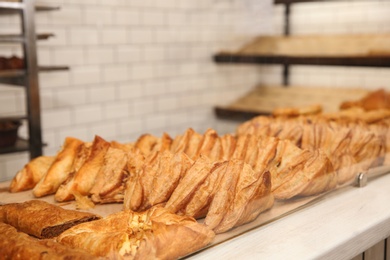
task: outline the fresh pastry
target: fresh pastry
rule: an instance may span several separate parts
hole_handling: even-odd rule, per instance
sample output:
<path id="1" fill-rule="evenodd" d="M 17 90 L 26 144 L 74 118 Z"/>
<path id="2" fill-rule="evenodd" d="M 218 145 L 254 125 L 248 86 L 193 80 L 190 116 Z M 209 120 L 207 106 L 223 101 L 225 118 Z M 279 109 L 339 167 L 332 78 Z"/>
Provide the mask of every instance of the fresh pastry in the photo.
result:
<path id="1" fill-rule="evenodd" d="M 185 175 L 180 181 L 178 185 L 170 197 L 165 206 L 169 210 L 172 212 L 178 212 L 186 205 L 197 190 L 200 186 L 207 178 L 211 170 L 217 163 L 211 162 L 209 158 L 201 155 L 193 164 L 188 170 Z"/>
<path id="2" fill-rule="evenodd" d="M 124 188 L 125 181 L 128 175 L 127 169 L 128 155 L 124 150 L 110 147 L 105 155 L 103 165 L 98 173 L 96 177 L 95 183 L 90 191 L 91 197 L 93 202 L 98 203 L 123 202 Z"/>
<path id="3" fill-rule="evenodd" d="M 72 137 L 67 137 L 61 150 L 57 155 L 54 161 L 48 170 L 35 187 L 34 186 L 33 192 L 34 196 L 39 197 L 55 193 L 60 185 L 68 178 L 70 173 L 72 170 L 73 162 L 80 148 L 85 143 L 80 140 Z"/>
<path id="4" fill-rule="evenodd" d="M 73 226 L 81 223 L 95 220 L 101 218 L 98 216 L 90 213 L 73 210 L 68 210 L 41 200 L 32 200 L 21 203 L 14 203 L 2 205 L 0 207 L 0 222 L 8 224 L 16 228 L 17 230 L 39 238 L 51 238 L 57 236 L 67 229 Z"/>
<path id="5" fill-rule="evenodd" d="M 102 257 L 134 259 L 176 259 L 184 256 L 204 247 L 211 242 L 215 235 L 213 231 L 208 228 L 191 217 L 173 214 L 161 207 L 155 207 L 143 212 L 135 212 L 128 210 L 119 212 L 108 216 L 100 220 L 89 223 L 84 223 L 73 227 L 60 235 L 57 239 L 59 242 L 70 247 L 83 249 L 96 256 Z"/>
<path id="6" fill-rule="evenodd" d="M 60 202 L 65 201 L 73 200 L 75 197 L 75 195 L 84 196 L 88 196 L 90 193 L 90 191 L 94 185 L 96 177 L 103 165 L 104 161 L 105 155 L 111 144 L 99 136 L 95 136 L 94 141 L 93 141 L 90 154 L 78 171 L 59 187 L 55 195 L 55 199 Z"/>
<path id="7" fill-rule="evenodd" d="M 130 176 L 126 185 L 127 188 L 125 193 L 124 208 L 136 211 L 145 210 L 153 206 L 167 201 L 177 186 L 180 180 L 191 166 L 193 162 L 187 155 L 181 152 L 174 154 L 169 151 L 158 152 L 155 157 L 146 164 L 141 169 Z"/>
<path id="8" fill-rule="evenodd" d="M 15 229 L 13 226 L 0 222 L 0 245 L 1 259 L 26 259 L 59 260 L 73 259 L 75 260 L 96 259 L 98 258 L 82 250 L 68 247 L 61 244 L 52 239 L 37 239 Z"/>
<path id="9" fill-rule="evenodd" d="M 33 189 L 40 180 L 48 170 L 55 158 L 54 156 L 40 156 L 28 162 L 20 171 L 19 170 L 12 180 L 9 188 L 10 192 L 18 192 Z"/>
<path id="10" fill-rule="evenodd" d="M 222 178 L 216 191 L 212 198 L 204 223 L 216 233 L 223 233 L 235 227 L 253 220 L 262 212 L 272 207 L 274 200 L 271 191 L 271 180 L 269 172 L 254 172 L 250 165 L 246 164 L 242 161 L 237 161 L 233 160 L 228 162 L 225 172 L 222 174 Z"/>

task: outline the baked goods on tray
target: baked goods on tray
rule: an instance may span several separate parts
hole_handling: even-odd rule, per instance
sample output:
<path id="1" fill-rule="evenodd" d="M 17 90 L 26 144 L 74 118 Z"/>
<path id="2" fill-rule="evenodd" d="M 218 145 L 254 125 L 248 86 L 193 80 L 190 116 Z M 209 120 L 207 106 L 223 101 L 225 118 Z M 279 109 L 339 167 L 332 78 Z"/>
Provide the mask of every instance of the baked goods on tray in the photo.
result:
<path id="1" fill-rule="evenodd" d="M 55 158 L 54 156 L 41 156 L 34 159 L 29 162 L 19 171 L 16 174 L 10 185 L 10 192 L 18 192 L 33 189 L 40 180 L 48 170 Z"/>
<path id="2" fill-rule="evenodd" d="M 63 209 L 62 207 L 40 200 L 31 200 L 23 203 L 14 203 L 2 205 L 0 207 L 0 222 L 8 224 L 14 227 L 18 230 L 38 238 L 51 238 L 57 236 L 67 229 L 75 225 L 85 222 L 93 221 L 101 218 L 95 214 L 73 210 Z"/>
<path id="3" fill-rule="evenodd" d="M 220 135 L 212 128 L 201 134 L 190 128 L 173 138 L 166 133 L 159 137 L 148 134 L 141 135 L 135 142 L 123 143 L 105 140 L 97 135 L 91 143 L 70 137 L 66 138 L 63 147 L 55 156 L 38 158 L 28 163 L 13 179 L 9 190 L 14 192 L 31 189 L 36 197 L 52 194 L 57 202 L 75 200 L 91 207 L 95 204 L 122 203 L 123 211 L 92 222 L 78 224 L 58 235 L 58 241 L 70 247 L 80 248 L 95 256 L 113 258 L 121 257 L 142 258 L 147 255 L 165 259 L 181 257 L 205 246 L 212 241 L 214 235 L 226 232 L 256 219 L 267 211 L 271 212 L 276 204 L 325 193 L 341 186 L 350 184 L 358 173 L 377 166 L 390 165 L 390 111 L 377 112 L 381 110 L 359 112 L 363 108 L 354 108 L 333 114 L 322 114 L 318 106 L 297 109 L 275 110 L 274 116 L 259 116 L 239 125 L 235 133 Z M 185 241 L 184 237 L 190 237 L 191 243 Z M 37 235 L 25 229 L 29 234 Z"/>

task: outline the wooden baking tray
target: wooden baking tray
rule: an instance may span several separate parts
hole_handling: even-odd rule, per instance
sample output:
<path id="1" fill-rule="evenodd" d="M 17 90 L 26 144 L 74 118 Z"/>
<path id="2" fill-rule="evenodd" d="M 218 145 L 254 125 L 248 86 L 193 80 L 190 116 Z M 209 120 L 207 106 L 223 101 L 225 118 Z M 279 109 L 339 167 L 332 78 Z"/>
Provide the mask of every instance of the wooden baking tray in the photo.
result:
<path id="1" fill-rule="evenodd" d="M 261 36 L 256 38 L 252 41 L 237 50 L 229 51 L 223 51 L 222 53 L 227 53 L 245 55 L 264 55 L 287 56 L 303 56 L 308 57 L 312 56 L 335 57 L 343 56 L 344 57 L 371 56 L 390 56 L 390 34 L 352 34 L 348 35 L 336 34 L 334 35 L 311 35 L 285 36 Z"/>
<path id="2" fill-rule="evenodd" d="M 275 108 L 286 107 L 301 107 L 319 104 L 321 104 L 324 113 L 339 111 L 340 104 L 346 100 L 358 100 L 365 96 L 370 92 L 367 89 L 355 88 L 313 87 L 295 86 L 284 87 L 284 86 L 273 85 L 275 86 L 259 86 L 236 100 L 228 104 L 216 105 L 216 111 L 217 115 L 223 117 L 235 114 L 241 114 L 245 120 L 245 115 L 252 117 L 256 115 L 270 115 Z"/>

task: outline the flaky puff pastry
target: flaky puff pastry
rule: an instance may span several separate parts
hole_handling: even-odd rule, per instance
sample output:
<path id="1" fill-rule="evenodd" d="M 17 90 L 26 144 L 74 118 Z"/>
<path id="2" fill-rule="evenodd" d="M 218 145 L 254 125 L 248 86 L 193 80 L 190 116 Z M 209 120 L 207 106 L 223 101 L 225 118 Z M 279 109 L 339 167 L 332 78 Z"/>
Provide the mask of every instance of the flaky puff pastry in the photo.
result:
<path id="1" fill-rule="evenodd" d="M 189 202 L 191 198 L 197 190 L 207 178 L 210 174 L 211 170 L 218 162 L 212 162 L 208 157 L 204 156 L 200 156 L 193 164 L 188 170 L 183 178 L 182 178 L 170 197 L 165 206 L 169 210 L 172 212 L 178 212 Z"/>
<path id="2" fill-rule="evenodd" d="M 78 171 L 65 183 L 61 184 L 56 192 L 55 199 L 60 202 L 72 200 L 77 196 L 88 196 L 90 193 L 90 191 L 94 185 L 96 177 L 103 165 L 106 152 L 111 145 L 111 144 L 99 136 L 95 136 L 92 145 L 90 154 Z"/>
<path id="3" fill-rule="evenodd" d="M 40 180 L 48 170 L 55 158 L 54 156 L 41 156 L 34 159 L 29 162 L 19 171 L 17 173 L 12 180 L 9 188 L 10 192 L 18 192 L 33 189 Z"/>
<path id="4" fill-rule="evenodd" d="M 126 185 L 124 204 L 124 209 L 130 209 L 134 211 L 140 211 L 145 210 L 155 205 L 166 202 L 168 200 L 178 184 L 180 180 L 191 166 L 193 162 L 187 155 L 182 152 L 176 153 L 174 154 L 166 150 L 166 151 L 157 153 L 154 157 L 150 157 L 146 164 L 143 165 L 141 170 L 134 172 L 129 178 Z"/>
<path id="5" fill-rule="evenodd" d="M 217 233 L 223 233 L 235 227 L 254 220 L 260 213 L 272 207 L 274 200 L 271 190 L 271 180 L 269 172 L 255 172 L 251 166 L 240 160 L 232 160 L 227 163 L 221 180 L 212 199 L 204 222 L 206 226 L 212 229 Z"/>
<path id="6" fill-rule="evenodd" d="M 275 155 L 269 162 L 266 168 L 271 173 L 272 185 L 272 191 L 275 197 L 280 200 L 289 199 L 296 196 L 302 196 L 315 195 L 335 188 L 337 184 L 337 176 L 329 159 L 325 153 L 319 150 L 312 151 L 301 149 L 288 140 L 278 140 Z M 265 138 L 262 142 L 266 143 L 269 138 Z"/>
<path id="7" fill-rule="evenodd" d="M 71 248 L 63 245 L 51 239 L 37 239 L 22 232 L 18 232 L 15 228 L 10 225 L 0 222 L 0 245 L 1 259 L 22 259 L 59 260 L 72 259 L 76 260 L 93 259 L 99 259 L 83 250 Z"/>
<path id="8" fill-rule="evenodd" d="M 57 236 L 66 229 L 83 222 L 91 221 L 101 218 L 95 214 L 73 210 L 64 209 L 59 206 L 51 204 L 47 202 L 39 200 L 32 200 L 21 203 L 12 203 L 0 206 L 0 222 L 3 222 L 13 226 L 20 231 L 39 238 L 51 238 Z"/>
<path id="9" fill-rule="evenodd" d="M 116 213 L 97 221 L 90 223 L 81 224 L 70 229 L 60 235 L 57 239 L 60 243 L 76 248 L 81 248 L 96 256 L 105 256 L 128 259 L 176 259 L 191 253 L 209 244 L 215 236 L 214 232 L 202 224 L 196 222 L 196 220 L 190 217 L 173 214 L 161 207 L 155 207 L 143 212 L 135 212 L 128 210 Z"/>
<path id="10" fill-rule="evenodd" d="M 58 153 L 54 161 L 48 170 L 34 188 L 33 191 L 34 196 L 39 197 L 55 193 L 60 185 L 68 178 L 70 172 L 71 172 L 74 160 L 79 150 L 82 146 L 85 143 L 77 138 L 67 137 L 62 148 Z"/>
<path id="11" fill-rule="evenodd" d="M 128 158 L 129 154 L 125 150 L 112 147 L 109 147 L 106 153 L 104 158 L 104 162 L 98 173 L 94 184 L 90 191 L 92 201 L 96 203 L 100 203 L 123 202 L 124 184 L 126 179 L 128 175 L 127 166 Z"/>

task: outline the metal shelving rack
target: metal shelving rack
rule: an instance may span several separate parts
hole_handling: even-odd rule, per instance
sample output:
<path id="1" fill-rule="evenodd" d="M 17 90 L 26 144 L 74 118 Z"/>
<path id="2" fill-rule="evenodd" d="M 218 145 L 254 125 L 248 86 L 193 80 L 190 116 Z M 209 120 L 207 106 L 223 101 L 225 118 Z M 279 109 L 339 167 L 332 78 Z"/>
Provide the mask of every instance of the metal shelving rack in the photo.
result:
<path id="1" fill-rule="evenodd" d="M 283 70 L 282 74 L 283 80 L 283 86 L 286 87 L 290 84 L 290 66 L 295 65 L 333 66 L 366 67 L 382 67 L 390 68 L 390 56 L 335 56 L 331 57 L 327 56 L 295 56 L 273 55 L 245 55 L 220 52 L 214 55 L 213 58 L 214 62 L 219 63 L 228 63 L 232 64 L 237 63 L 248 64 L 271 65 L 283 65 Z M 291 6 L 296 3 L 320 2 L 324 2 L 328 0 L 274 0 L 274 5 L 284 5 L 284 36 L 291 36 L 290 24 Z M 215 110 L 217 117 L 226 119 L 231 118 L 237 118 L 245 120 L 254 116 L 259 115 L 259 113 L 253 113 L 246 111 L 241 111 L 231 110 L 226 108 L 216 107 Z"/>
<path id="2" fill-rule="evenodd" d="M 283 83 L 285 86 L 289 86 L 290 65 L 304 65 L 327 66 L 341 66 L 364 67 L 390 67 L 390 57 L 377 57 L 357 56 L 353 57 L 345 56 L 338 56 L 332 57 L 326 56 L 304 57 L 306 56 L 297 57 L 278 55 L 251 55 L 229 54 L 219 53 L 213 56 L 215 62 L 220 63 L 235 63 L 258 64 L 270 64 L 283 65 Z M 285 5 L 284 18 L 284 36 L 290 36 L 290 23 L 291 5 L 296 3 L 319 2 L 324 2 L 327 0 L 274 0 L 274 4 L 281 4 Z"/>
<path id="3" fill-rule="evenodd" d="M 39 87 L 38 72 L 45 71 L 68 70 L 68 66 L 38 66 L 36 40 L 46 40 L 55 35 L 50 33 L 40 34 L 36 34 L 35 27 L 35 11 L 50 11 L 59 10 L 58 6 L 36 3 L 35 0 L 25 0 L 20 2 L 14 2 L 0 1 L 0 15 L 5 14 L 16 13 L 20 14 L 21 20 L 21 35 L 0 35 L 0 43 L 11 43 L 22 44 L 24 64 L 24 69 L 0 71 L 0 83 L 8 84 L 17 86 L 24 87 L 26 94 L 26 103 L 27 115 L 0 117 L 0 121 L 15 120 L 27 120 L 28 124 L 28 140 L 19 138 L 13 147 L 0 148 L 0 154 L 28 151 L 31 159 L 42 155 L 42 146 L 43 148 L 42 138 L 40 108 Z"/>

